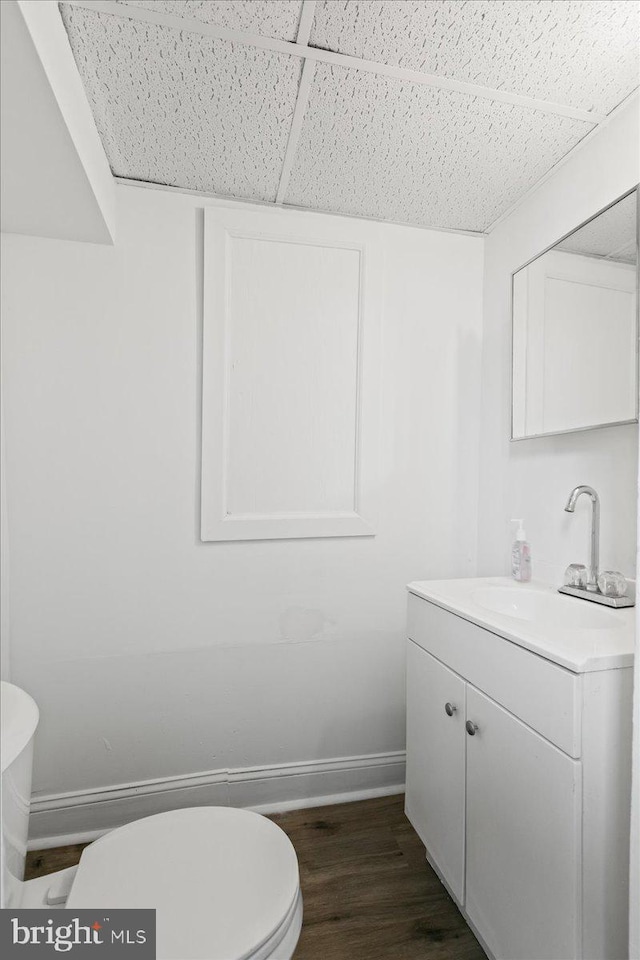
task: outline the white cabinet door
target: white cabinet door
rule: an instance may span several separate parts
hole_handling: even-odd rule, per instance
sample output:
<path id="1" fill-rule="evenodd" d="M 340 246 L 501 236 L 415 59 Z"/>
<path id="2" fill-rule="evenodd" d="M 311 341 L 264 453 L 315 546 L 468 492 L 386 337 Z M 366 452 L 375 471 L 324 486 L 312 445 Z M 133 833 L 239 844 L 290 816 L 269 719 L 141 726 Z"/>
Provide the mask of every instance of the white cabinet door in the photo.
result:
<path id="1" fill-rule="evenodd" d="M 580 955 L 579 925 L 581 789 L 580 763 L 570 758 L 471 686 L 467 686 L 467 720 L 479 726 L 475 734 L 467 738 L 466 876 L 466 912 L 497 960 L 569 960 Z"/>
<path id="2" fill-rule="evenodd" d="M 460 678 L 412 641 L 408 641 L 407 662 L 407 768 L 405 809 L 408 817 L 427 848 L 427 852 L 440 871 L 454 895 L 462 903 L 464 894 L 464 813 L 465 759 L 464 708 L 465 684 Z M 452 714 L 445 712 L 447 703 Z"/>

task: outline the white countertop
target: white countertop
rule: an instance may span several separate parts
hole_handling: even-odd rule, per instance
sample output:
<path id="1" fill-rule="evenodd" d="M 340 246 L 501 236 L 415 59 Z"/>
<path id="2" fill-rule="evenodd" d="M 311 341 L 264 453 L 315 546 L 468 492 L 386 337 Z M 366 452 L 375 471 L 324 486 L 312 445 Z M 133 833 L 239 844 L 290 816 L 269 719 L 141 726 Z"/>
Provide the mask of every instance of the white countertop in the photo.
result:
<path id="1" fill-rule="evenodd" d="M 628 667 L 632 665 L 634 654 L 636 607 L 616 609 L 557 593 L 557 588 L 534 582 L 523 584 L 506 577 L 494 577 L 412 582 L 407 588 L 410 592 L 570 670 L 577 673 Z M 534 619 L 525 619 L 489 609 L 478 602 L 490 588 L 513 591 L 514 609 L 521 601 L 530 599 L 536 602 L 538 597 L 523 596 L 523 592 L 532 591 L 541 596 L 540 603 L 553 611 L 557 599 L 559 612 L 566 611 L 569 623 L 575 617 L 583 621 L 580 627 L 553 622 L 547 611 L 545 622 L 538 622 Z M 593 624 L 589 623 L 590 611 L 583 608 L 593 608 Z"/>

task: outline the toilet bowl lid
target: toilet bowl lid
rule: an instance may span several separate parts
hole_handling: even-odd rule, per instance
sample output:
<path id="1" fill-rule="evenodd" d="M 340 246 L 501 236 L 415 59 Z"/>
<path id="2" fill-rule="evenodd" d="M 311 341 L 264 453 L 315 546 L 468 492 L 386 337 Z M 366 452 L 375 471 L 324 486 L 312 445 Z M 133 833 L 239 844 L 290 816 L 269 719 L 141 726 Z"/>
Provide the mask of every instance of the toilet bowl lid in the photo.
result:
<path id="1" fill-rule="evenodd" d="M 299 896 L 299 877 L 296 853 L 287 835 L 274 822 L 250 811 L 221 807 L 200 807 L 169 812 L 141 819 L 104 835 L 84 850 L 66 906 L 71 909 L 98 908 L 156 908 L 157 960 L 243 960 L 256 952 L 285 923 Z"/>

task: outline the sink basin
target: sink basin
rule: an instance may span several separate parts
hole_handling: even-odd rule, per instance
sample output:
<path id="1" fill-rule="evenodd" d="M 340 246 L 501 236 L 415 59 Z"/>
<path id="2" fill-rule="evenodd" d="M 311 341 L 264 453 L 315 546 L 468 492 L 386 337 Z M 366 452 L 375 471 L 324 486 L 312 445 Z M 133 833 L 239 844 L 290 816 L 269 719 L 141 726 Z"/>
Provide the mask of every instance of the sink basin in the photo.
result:
<path id="1" fill-rule="evenodd" d="M 534 581 L 520 585 L 507 576 L 411 582 L 408 586 L 410 594 L 427 601 L 482 628 L 577 674 L 633 666 L 635 646 L 635 611 L 632 607 L 615 609 L 556 592 L 554 586 Z M 410 595 L 410 626 L 416 609 Z"/>
<path id="2" fill-rule="evenodd" d="M 471 599 L 480 606 L 494 613 L 543 626 L 552 626 L 566 629 L 599 630 L 619 628 L 620 620 L 609 612 L 587 601 L 523 588 L 488 587 L 479 589 L 471 593 Z"/>

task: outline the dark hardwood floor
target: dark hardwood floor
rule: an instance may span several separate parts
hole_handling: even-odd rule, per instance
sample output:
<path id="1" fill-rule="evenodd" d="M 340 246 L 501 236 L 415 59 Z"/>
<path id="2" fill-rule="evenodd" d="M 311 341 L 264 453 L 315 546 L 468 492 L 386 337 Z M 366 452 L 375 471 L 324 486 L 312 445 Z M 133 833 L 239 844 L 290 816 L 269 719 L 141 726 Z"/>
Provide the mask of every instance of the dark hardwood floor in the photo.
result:
<path id="1" fill-rule="evenodd" d="M 304 925 L 294 960 L 485 960 L 485 954 L 425 858 L 424 847 L 404 815 L 402 795 L 363 801 L 294 811 L 271 816 L 292 839 L 298 855 L 304 903 Z M 28 853 L 26 878 L 40 876 L 77 863 L 85 845 L 76 845 Z"/>

